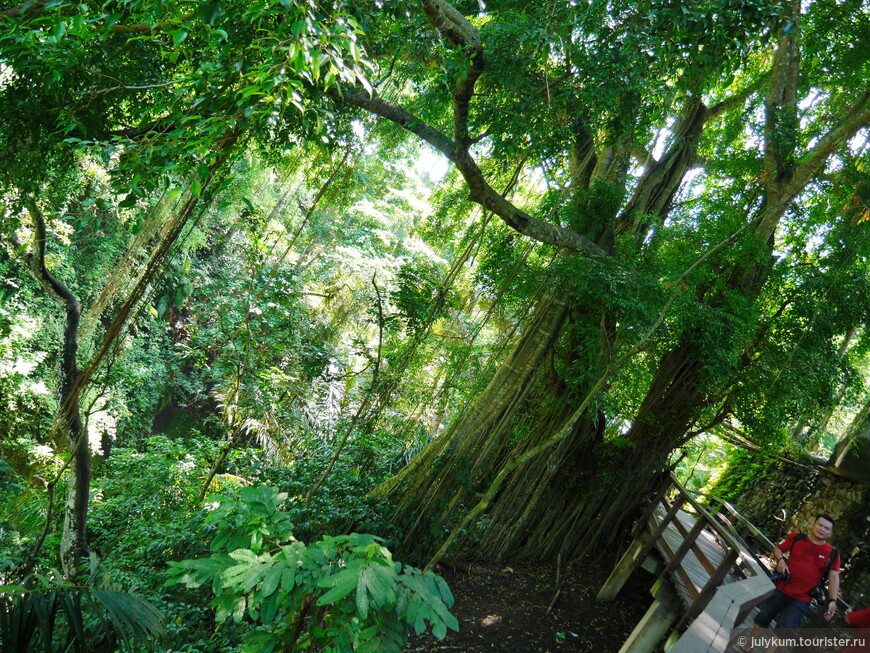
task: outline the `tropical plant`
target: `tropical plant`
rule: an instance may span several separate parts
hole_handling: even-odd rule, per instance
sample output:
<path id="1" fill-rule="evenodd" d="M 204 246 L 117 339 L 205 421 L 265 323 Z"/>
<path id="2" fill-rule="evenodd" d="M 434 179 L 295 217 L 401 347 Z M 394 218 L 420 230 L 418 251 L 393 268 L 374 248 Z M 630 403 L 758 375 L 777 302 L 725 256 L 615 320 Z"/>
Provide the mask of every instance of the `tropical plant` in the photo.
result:
<path id="1" fill-rule="evenodd" d="M 214 531 L 211 557 L 171 563 L 169 585 L 183 584 L 190 588 L 211 585 L 217 621 L 252 619 L 260 625 L 245 636 L 244 652 L 257 653 L 311 649 L 339 653 L 352 650 L 361 652 L 402 651 L 410 627 L 422 633 L 428 623 L 436 637 L 443 638 L 448 628 L 458 629 L 457 619 L 448 612 L 454 598 L 442 577 L 395 562 L 378 537 L 361 534 L 330 536 L 308 545 L 294 538 L 289 515 L 279 509 L 288 496 L 269 486 L 243 487 L 236 496 L 216 495 L 209 498 L 213 508 L 206 520 Z"/>
<path id="2" fill-rule="evenodd" d="M 34 587 L 11 585 L 0 586 L 0 647 L 5 652 L 24 653 L 28 651 L 88 653 L 104 646 L 134 653 L 145 650 L 157 650 L 166 640 L 166 629 L 162 615 L 151 603 L 141 597 L 113 586 L 103 576 L 103 582 L 98 587 L 95 558 L 91 557 L 91 573 L 82 584 L 74 584 L 41 577 L 35 578 L 40 583 Z"/>

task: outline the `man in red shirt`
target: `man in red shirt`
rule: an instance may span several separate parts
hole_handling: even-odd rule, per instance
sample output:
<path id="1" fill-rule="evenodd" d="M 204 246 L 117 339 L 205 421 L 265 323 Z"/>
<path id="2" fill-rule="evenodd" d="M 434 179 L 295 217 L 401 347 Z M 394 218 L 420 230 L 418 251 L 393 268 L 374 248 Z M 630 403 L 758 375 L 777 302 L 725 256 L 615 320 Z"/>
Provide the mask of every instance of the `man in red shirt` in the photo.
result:
<path id="1" fill-rule="evenodd" d="M 833 547 L 827 542 L 835 522 L 829 515 L 819 514 L 815 519 L 808 533 L 803 537 L 797 532 L 791 533 L 774 548 L 773 556 L 776 561 L 775 571 L 781 578 L 775 582 L 776 591 L 760 607 L 760 612 L 755 618 L 752 638 L 758 640 L 774 618 L 778 628 L 796 628 L 813 600 L 809 594 L 818 584 L 829 561 Z M 839 555 L 835 555 L 828 573 L 828 594 L 824 618 L 829 621 L 835 613 L 838 593 L 840 564 Z"/>

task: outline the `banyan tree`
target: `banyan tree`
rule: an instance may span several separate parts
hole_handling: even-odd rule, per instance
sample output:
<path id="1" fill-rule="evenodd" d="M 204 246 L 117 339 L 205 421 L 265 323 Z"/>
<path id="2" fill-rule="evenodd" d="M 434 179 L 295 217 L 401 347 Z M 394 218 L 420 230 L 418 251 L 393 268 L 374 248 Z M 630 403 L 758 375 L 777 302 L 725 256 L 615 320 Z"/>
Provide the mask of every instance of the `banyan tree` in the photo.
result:
<path id="1" fill-rule="evenodd" d="M 407 525 L 406 549 L 472 530 L 479 550 L 493 557 L 551 558 L 612 546 L 668 466 L 673 452 L 695 434 L 733 416 L 762 430 L 829 402 L 846 363 L 836 357 L 837 343 L 867 316 L 867 303 L 855 267 L 867 253 L 867 127 L 870 116 L 867 2 L 725 1 L 538 2 L 377 2 L 360 17 L 375 90 L 340 85 L 329 89 L 333 102 L 390 121 L 437 150 L 458 169 L 471 200 L 525 238 L 553 249 L 548 280 L 512 349 L 483 392 L 411 463 L 376 492 L 397 502 L 400 523 Z M 497 172 L 520 166 L 538 201 L 515 204 L 495 190 Z"/>

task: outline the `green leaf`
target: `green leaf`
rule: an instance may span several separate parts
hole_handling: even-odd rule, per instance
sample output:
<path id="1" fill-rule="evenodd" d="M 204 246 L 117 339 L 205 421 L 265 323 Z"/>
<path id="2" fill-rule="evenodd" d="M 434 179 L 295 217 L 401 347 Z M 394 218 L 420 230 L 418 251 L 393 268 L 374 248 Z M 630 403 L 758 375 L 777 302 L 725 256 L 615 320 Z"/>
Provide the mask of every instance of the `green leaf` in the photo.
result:
<path id="1" fill-rule="evenodd" d="M 237 598 L 234 605 L 232 614 L 235 621 L 237 622 L 241 622 L 243 617 L 246 604 L 246 597 L 241 596 Z"/>
<path id="2" fill-rule="evenodd" d="M 279 638 L 273 633 L 263 628 L 259 628 L 245 635 L 242 651 L 242 653 L 272 653 L 280 642 Z"/>
<path id="3" fill-rule="evenodd" d="M 117 205 L 121 208 L 127 208 L 135 206 L 137 198 L 135 194 L 131 192 Z"/>
<path id="4" fill-rule="evenodd" d="M 274 592 L 262 601 L 260 617 L 262 623 L 267 624 L 272 622 L 279 606 L 279 600 L 283 598 L 281 592 Z"/>
<path id="5" fill-rule="evenodd" d="M 288 566 L 283 569 L 281 579 L 281 589 L 285 592 L 289 592 L 294 588 L 296 571 L 295 566 Z"/>
<path id="6" fill-rule="evenodd" d="M 148 602 L 126 592 L 98 589 L 92 589 L 91 593 L 106 609 L 110 616 L 111 622 L 117 631 L 123 635 L 125 639 L 130 639 L 143 643 L 153 640 L 160 642 L 166 640 L 167 634 L 161 613 Z"/>
<path id="7" fill-rule="evenodd" d="M 282 574 L 286 568 L 279 564 L 275 563 L 269 569 L 265 576 L 261 590 L 263 596 L 267 597 L 274 593 L 281 581 Z"/>
<path id="8" fill-rule="evenodd" d="M 367 575 L 371 573 L 371 569 L 365 568 L 358 578 L 356 590 L 356 600 L 357 610 L 360 616 L 365 620 L 368 616 L 369 602 L 368 597 L 367 580 Z"/>
<path id="9" fill-rule="evenodd" d="M 239 587 L 242 592 L 248 593 L 258 584 L 262 581 L 270 566 L 271 565 L 261 564 L 252 568 L 248 573 L 244 580 L 240 583 Z"/>
<path id="10" fill-rule="evenodd" d="M 329 591 L 320 598 L 317 603 L 319 605 L 325 605 L 335 603 L 348 595 L 357 588 L 359 572 L 359 567 L 345 569 L 338 573 L 322 579 L 317 583 L 318 587 L 333 587 Z"/>
<path id="11" fill-rule="evenodd" d="M 198 16 L 205 22 L 210 25 L 213 25 L 216 20 L 224 13 L 224 6 L 222 0 L 209 0 L 200 4 L 200 5 L 197 11 Z"/>
<path id="12" fill-rule="evenodd" d="M 7 585 L 0 585 L 0 594 L 10 595 L 14 595 L 23 593 L 27 592 L 26 588 L 19 585 L 9 584 Z"/>

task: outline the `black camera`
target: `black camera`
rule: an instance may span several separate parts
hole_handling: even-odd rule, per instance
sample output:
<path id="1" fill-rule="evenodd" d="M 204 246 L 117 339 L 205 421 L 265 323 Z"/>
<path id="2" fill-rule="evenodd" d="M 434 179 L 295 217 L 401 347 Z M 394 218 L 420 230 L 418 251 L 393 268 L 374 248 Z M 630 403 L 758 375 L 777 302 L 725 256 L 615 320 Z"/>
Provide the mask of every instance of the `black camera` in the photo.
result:
<path id="1" fill-rule="evenodd" d="M 790 574 L 787 572 L 783 573 L 775 573 L 770 576 L 770 581 L 775 582 L 782 580 L 788 582 L 790 578 Z"/>
<path id="2" fill-rule="evenodd" d="M 821 587 L 817 586 L 810 591 L 809 594 L 813 602 L 814 602 L 818 605 L 821 605 L 825 603 L 826 593 Z"/>

